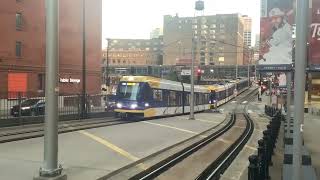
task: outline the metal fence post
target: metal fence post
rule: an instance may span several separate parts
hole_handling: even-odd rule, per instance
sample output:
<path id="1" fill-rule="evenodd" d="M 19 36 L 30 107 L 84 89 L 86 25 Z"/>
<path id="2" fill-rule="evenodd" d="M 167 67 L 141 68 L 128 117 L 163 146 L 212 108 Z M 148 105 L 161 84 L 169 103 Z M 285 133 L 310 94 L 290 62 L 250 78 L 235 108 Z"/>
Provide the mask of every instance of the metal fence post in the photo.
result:
<path id="1" fill-rule="evenodd" d="M 258 158 L 259 174 L 259 180 L 264 180 L 266 176 L 265 177 L 265 173 L 266 167 L 265 169 L 266 164 L 265 159 L 264 144 L 264 143 L 263 139 L 259 139 L 261 140 L 258 140 Z"/>
<path id="2" fill-rule="evenodd" d="M 258 180 L 258 159 L 257 155 L 252 155 L 250 156 L 249 157 L 249 161 L 250 163 L 248 167 L 248 180 Z"/>

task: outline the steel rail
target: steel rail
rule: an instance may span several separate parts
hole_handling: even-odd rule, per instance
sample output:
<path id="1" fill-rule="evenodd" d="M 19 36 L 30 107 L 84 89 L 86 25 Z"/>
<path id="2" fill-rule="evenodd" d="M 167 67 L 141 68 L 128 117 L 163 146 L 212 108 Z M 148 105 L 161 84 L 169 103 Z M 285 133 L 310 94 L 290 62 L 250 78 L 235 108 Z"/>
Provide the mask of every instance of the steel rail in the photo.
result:
<path id="1" fill-rule="evenodd" d="M 235 117 L 232 115 L 230 119 L 227 124 L 217 131 L 213 133 L 209 136 L 195 143 L 172 155 L 159 163 L 140 173 L 130 178 L 131 180 L 138 179 L 142 180 L 147 179 L 152 179 L 164 172 L 171 167 L 175 165 L 198 150 L 206 145 L 210 143 L 222 135 L 226 132 L 234 125 L 235 121 Z"/>
<path id="2" fill-rule="evenodd" d="M 242 101 L 242 100 L 252 98 L 254 94 L 255 96 L 256 89 L 241 97 L 239 97 L 240 99 L 236 105 L 232 114 L 231 117 L 230 121 L 223 127 L 209 136 L 191 145 L 176 153 L 145 170 L 141 172 L 130 178 L 130 180 L 134 180 L 139 179 L 139 180 L 152 179 L 158 176 L 163 173 L 167 170 L 180 162 L 206 145 L 212 142 L 219 137 L 229 130 L 235 123 L 236 119 L 235 111 L 236 111 L 239 105 L 241 105 Z M 248 137 L 250 138 L 252 133 L 249 132 L 253 132 L 253 122 L 251 121 L 252 123 L 248 122 L 245 130 L 237 141 L 246 142 L 248 141 L 243 140 L 242 136 Z M 244 106 L 243 111 L 245 111 L 245 107 Z M 235 146 L 238 147 L 240 146 Z"/>

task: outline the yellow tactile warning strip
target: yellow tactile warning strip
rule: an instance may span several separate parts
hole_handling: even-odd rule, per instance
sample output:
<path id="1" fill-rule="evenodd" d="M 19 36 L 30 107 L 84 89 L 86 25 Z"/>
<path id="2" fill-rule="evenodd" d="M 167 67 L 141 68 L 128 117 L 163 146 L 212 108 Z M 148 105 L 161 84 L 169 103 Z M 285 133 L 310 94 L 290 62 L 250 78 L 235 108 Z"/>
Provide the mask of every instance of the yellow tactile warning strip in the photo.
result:
<path id="1" fill-rule="evenodd" d="M 200 133 L 184 129 L 175 127 L 174 126 L 170 126 L 156 123 L 148 122 L 142 122 L 144 123 L 153 125 L 167 128 L 177 130 L 183 132 L 185 132 L 191 134 L 200 134 Z M 205 138 L 206 137 L 208 136 L 201 135 L 201 137 Z"/>
<path id="2" fill-rule="evenodd" d="M 119 154 L 133 161 L 135 161 L 140 160 L 138 159 L 140 158 L 136 157 L 128 152 L 113 144 L 104 139 L 90 133 L 86 131 L 82 130 L 77 132 L 84 135 L 88 137 L 105 146 L 109 148 Z M 141 163 L 137 165 L 140 168 L 144 170 L 148 168 L 143 164 Z"/>

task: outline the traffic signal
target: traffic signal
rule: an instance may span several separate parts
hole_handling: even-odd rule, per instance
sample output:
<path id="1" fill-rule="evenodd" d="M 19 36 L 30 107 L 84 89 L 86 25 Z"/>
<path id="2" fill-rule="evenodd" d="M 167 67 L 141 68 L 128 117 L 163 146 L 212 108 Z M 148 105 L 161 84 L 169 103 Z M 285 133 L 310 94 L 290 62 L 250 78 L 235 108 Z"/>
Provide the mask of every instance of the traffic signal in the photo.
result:
<path id="1" fill-rule="evenodd" d="M 201 81 L 201 77 L 202 71 L 201 69 L 197 69 L 197 73 L 196 71 L 197 75 L 197 79 L 198 83 Z"/>

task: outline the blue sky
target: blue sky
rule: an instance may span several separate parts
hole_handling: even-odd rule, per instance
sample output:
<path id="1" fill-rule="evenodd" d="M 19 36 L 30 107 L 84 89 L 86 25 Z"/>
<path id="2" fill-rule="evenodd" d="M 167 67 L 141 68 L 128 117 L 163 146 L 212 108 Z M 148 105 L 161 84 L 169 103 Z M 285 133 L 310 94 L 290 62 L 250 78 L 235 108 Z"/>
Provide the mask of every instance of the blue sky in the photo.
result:
<path id="1" fill-rule="evenodd" d="M 194 16 L 194 6 L 195 0 L 103 0 L 103 5 L 102 9 L 103 13 L 103 28 L 102 32 L 103 42 L 103 48 L 106 44 L 105 38 L 149 38 L 151 30 L 158 27 L 162 27 L 163 21 L 163 15 L 175 15 L 177 12 L 179 16 Z M 260 5 L 260 0 L 204 0 L 205 6 L 204 14 L 209 15 L 227 13 L 239 13 L 244 15 L 248 15 L 253 18 L 253 36 L 258 33 L 259 29 Z"/>

